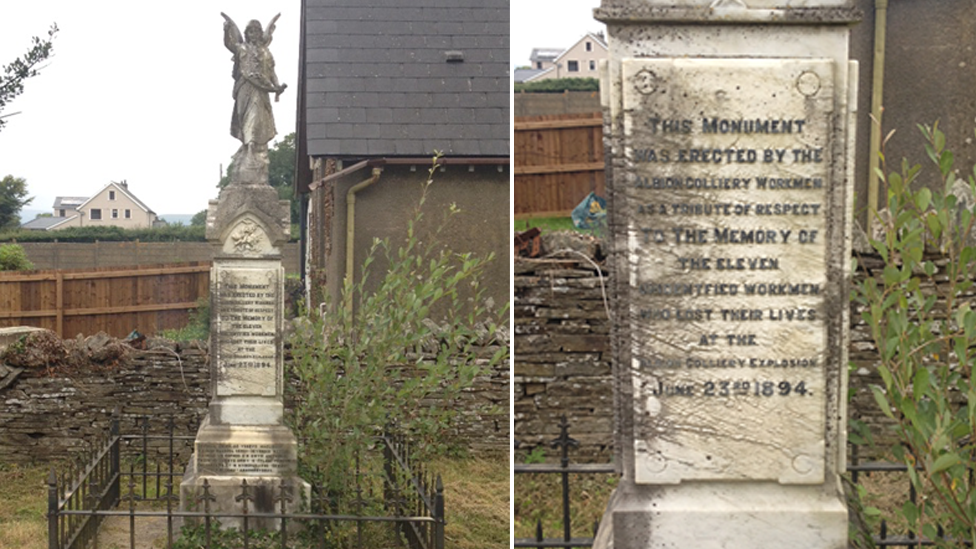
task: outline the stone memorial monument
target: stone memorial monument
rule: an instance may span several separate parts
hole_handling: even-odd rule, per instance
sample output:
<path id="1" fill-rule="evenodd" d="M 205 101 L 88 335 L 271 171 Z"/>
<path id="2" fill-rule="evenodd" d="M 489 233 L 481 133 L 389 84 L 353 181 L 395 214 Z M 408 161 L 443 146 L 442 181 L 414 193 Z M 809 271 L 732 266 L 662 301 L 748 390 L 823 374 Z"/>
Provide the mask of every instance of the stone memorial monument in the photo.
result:
<path id="1" fill-rule="evenodd" d="M 269 49 L 277 15 L 265 30 L 257 20 L 248 23 L 243 37 L 234 22 L 224 14 L 224 43 L 234 55 L 234 105 L 230 134 L 242 142 L 230 169 L 230 182 L 209 205 L 206 234 L 215 251 L 211 277 L 211 337 L 210 341 L 211 397 L 209 412 L 197 433 L 193 455 L 181 485 L 181 506 L 184 510 L 197 509 L 205 480 L 215 500 L 209 505 L 213 513 L 242 513 L 242 481 L 246 481 L 252 498 L 248 503 L 249 513 L 274 512 L 282 483 L 290 486 L 294 509 L 301 503 L 301 495 L 309 496 L 310 486 L 297 476 L 297 443 L 292 431 L 283 424 L 283 330 L 284 270 L 281 264 L 281 247 L 290 237 L 289 201 L 278 199 L 277 193 L 268 183 L 268 143 L 276 133 L 269 94 L 282 94 L 286 86 L 278 83 Z M 251 520 L 249 524 L 257 528 L 276 527 L 278 523 Z M 241 527 L 240 520 L 222 519 L 223 527 Z"/>
<path id="2" fill-rule="evenodd" d="M 594 16 L 607 24 L 610 55 L 603 67 L 602 98 L 609 138 L 609 221 L 613 237 L 616 459 L 622 478 L 601 525 L 597 547 L 726 549 L 769 548 L 842 549 L 847 545 L 847 514 L 840 476 L 845 467 L 847 334 L 856 63 L 848 59 L 848 33 L 858 16 L 849 0 L 604 0 Z"/>

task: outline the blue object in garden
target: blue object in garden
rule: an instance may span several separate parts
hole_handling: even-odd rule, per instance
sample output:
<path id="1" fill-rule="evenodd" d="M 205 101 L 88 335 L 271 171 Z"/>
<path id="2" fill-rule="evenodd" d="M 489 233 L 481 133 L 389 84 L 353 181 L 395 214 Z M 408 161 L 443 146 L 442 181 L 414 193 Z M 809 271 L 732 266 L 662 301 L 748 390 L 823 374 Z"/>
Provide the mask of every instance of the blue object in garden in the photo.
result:
<path id="1" fill-rule="evenodd" d="M 587 196 L 572 212 L 571 216 L 574 226 L 579 229 L 595 229 L 605 225 L 606 211 L 606 200 L 591 191 Z"/>

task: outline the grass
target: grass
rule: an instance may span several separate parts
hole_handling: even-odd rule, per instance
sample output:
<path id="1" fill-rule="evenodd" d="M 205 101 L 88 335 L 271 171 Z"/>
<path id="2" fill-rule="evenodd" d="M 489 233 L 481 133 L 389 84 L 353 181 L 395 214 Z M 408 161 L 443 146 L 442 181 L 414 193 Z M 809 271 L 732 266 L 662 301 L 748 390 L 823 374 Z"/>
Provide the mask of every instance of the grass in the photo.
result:
<path id="1" fill-rule="evenodd" d="M 571 217 L 554 217 L 550 218 L 536 218 L 515 220 L 513 229 L 517 232 L 522 232 L 533 227 L 538 227 L 542 232 L 564 230 L 578 230 L 574 227 Z"/>
<path id="2" fill-rule="evenodd" d="M 537 525 L 541 521 L 544 538 L 561 538 L 563 534 L 561 475 L 555 474 L 528 473 L 516 475 L 515 481 L 514 528 L 516 538 L 535 538 Z M 612 491 L 618 482 L 615 474 L 569 474 L 570 496 L 570 517 L 571 533 L 573 537 L 589 537 L 594 535 L 594 523 L 598 523 L 603 514 Z"/>
<path id="3" fill-rule="evenodd" d="M 458 549 L 509 548 L 510 498 L 509 482 L 510 470 L 508 455 L 501 455 L 491 459 L 442 459 L 435 462 L 433 469 L 441 473 L 445 488 L 445 504 L 448 522 L 445 533 L 446 546 Z"/>
<path id="4" fill-rule="evenodd" d="M 46 467 L 0 466 L 0 521 L 0 548 L 7 549 L 47 547 L 47 526 L 45 516 L 47 509 L 47 487 L 46 480 L 50 470 Z"/>
<path id="5" fill-rule="evenodd" d="M 445 489 L 445 500 L 448 524 L 445 533 L 447 546 L 456 549 L 500 549 L 509 547 L 509 464 L 507 454 L 495 457 L 477 458 L 439 458 L 430 468 L 441 473 Z M 47 491 L 46 479 L 50 470 L 48 465 L 25 467 L 0 464 L 0 549 L 31 549 L 47 546 L 47 525 L 46 521 Z"/>
<path id="6" fill-rule="evenodd" d="M 865 518 L 871 530 L 873 535 L 878 535 L 882 518 L 887 522 L 889 535 L 899 535 L 907 533 L 907 521 L 899 512 L 905 501 L 909 501 L 909 489 L 910 483 L 906 473 L 898 472 L 876 472 L 869 474 L 861 474 L 858 479 L 858 484 L 864 488 L 864 494 L 860 501 L 865 509 L 872 508 L 876 509 L 879 514 L 867 514 Z"/>

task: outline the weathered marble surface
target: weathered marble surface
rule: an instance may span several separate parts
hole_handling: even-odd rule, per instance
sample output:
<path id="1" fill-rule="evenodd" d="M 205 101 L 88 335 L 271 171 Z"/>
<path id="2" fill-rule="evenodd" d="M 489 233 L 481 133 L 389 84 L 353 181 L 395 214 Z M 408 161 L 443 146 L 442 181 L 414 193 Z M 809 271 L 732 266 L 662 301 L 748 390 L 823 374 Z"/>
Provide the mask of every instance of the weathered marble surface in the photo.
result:
<path id="1" fill-rule="evenodd" d="M 674 484 L 687 479 L 768 479 L 786 483 L 822 483 L 824 478 L 825 343 L 826 223 L 830 125 L 833 114 L 832 64 L 829 60 L 639 59 L 623 61 L 624 153 L 629 169 L 620 195 L 630 215 L 627 234 L 631 288 L 630 312 L 634 395 L 636 482 Z"/>
<path id="2" fill-rule="evenodd" d="M 634 548 L 695 547 L 699 548 L 790 547 L 837 549 L 846 545 L 846 513 L 839 475 L 844 470 L 847 342 L 853 128 L 851 83 L 857 69 L 847 58 L 850 2 L 831 0 L 784 3 L 776 0 L 640 2 L 605 0 L 596 17 L 607 22 L 610 54 L 601 91 L 608 138 L 610 177 L 608 184 L 616 322 L 613 332 L 616 455 L 623 478 L 603 524 L 600 547 Z"/>

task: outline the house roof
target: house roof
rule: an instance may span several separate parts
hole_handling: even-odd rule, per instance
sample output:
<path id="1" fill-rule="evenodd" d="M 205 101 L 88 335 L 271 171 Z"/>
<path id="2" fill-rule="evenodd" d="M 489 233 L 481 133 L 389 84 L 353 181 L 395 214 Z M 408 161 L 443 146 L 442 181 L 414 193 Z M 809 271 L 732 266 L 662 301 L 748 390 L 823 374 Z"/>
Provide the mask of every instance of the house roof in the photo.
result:
<path id="1" fill-rule="evenodd" d="M 534 48 L 531 53 L 530 60 L 534 63 L 538 61 L 551 62 L 561 54 L 564 50 L 560 48 Z"/>
<path id="2" fill-rule="evenodd" d="M 85 199 L 83 203 L 77 206 L 77 209 L 79 209 L 92 200 L 100 195 L 111 187 L 113 187 L 126 196 L 147 213 L 156 214 L 148 206 L 136 197 L 128 190 L 127 183 L 111 182 L 89 198 Z"/>
<path id="3" fill-rule="evenodd" d="M 21 229 L 36 230 L 50 230 L 63 223 L 65 223 L 74 219 L 79 216 L 76 215 L 68 217 L 38 217 L 21 225 Z"/>
<path id="4" fill-rule="evenodd" d="M 579 44 L 588 38 L 605 50 L 609 49 L 603 37 L 593 33 L 587 33 L 569 47 L 562 51 L 553 62 L 556 62 L 572 50 Z"/>
<path id="5" fill-rule="evenodd" d="M 53 208 L 56 209 L 67 208 L 76 209 L 80 205 L 88 200 L 88 197 L 76 197 L 60 196 L 55 199 Z"/>
<path id="6" fill-rule="evenodd" d="M 517 83 L 525 82 L 530 80 L 534 77 L 545 72 L 547 72 L 552 69 L 531 69 L 517 68 L 514 72 L 514 82 Z"/>
<path id="7" fill-rule="evenodd" d="M 535 82 L 541 79 L 541 77 L 545 75 L 556 71 L 556 67 L 551 67 L 546 69 L 540 70 L 526 77 L 522 82 L 528 83 Z"/>
<path id="8" fill-rule="evenodd" d="M 304 0 L 303 71 L 304 106 L 300 115 L 304 124 L 308 156 L 425 156 L 439 149 L 448 156 L 509 156 L 510 83 L 509 60 L 509 0 L 374 0 L 366 4 L 360 0 Z"/>

